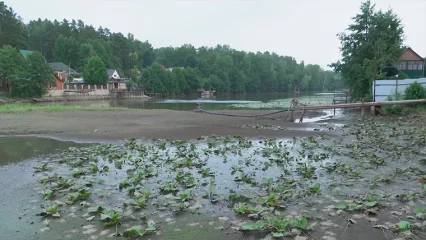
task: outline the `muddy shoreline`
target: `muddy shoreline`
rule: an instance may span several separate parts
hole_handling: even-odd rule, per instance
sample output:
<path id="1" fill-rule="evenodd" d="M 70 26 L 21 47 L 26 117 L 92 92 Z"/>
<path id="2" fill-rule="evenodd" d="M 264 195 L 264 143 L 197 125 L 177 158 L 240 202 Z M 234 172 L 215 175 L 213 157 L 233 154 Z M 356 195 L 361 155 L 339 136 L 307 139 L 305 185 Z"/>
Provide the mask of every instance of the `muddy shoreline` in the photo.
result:
<path id="1" fill-rule="evenodd" d="M 38 111 L 19 113 L 0 113 L 0 135 L 12 136 L 23 135 L 31 135 L 49 137 L 66 140 L 85 141 L 115 141 L 133 137 L 140 139 L 195 139 L 199 137 L 213 134 L 222 136 L 238 134 L 247 137 L 277 137 L 286 138 L 310 136 L 316 136 L 322 134 L 331 134 L 327 132 L 311 131 L 316 128 L 320 128 L 318 123 L 295 123 L 283 121 L 287 113 L 283 112 L 265 117 L 252 118 L 244 117 L 234 117 L 214 115 L 189 111 L 157 110 L 131 110 L 127 111 L 117 110 L 100 111 L 82 110 L 74 110 L 72 111 Z M 264 110 L 237 110 L 233 111 L 220 111 L 220 113 L 229 113 L 243 115 L 257 115 L 272 112 Z M 305 122 L 313 118 L 325 121 L 328 117 L 326 113 L 310 111 L 305 116 Z M 260 126 L 272 125 L 279 127 L 279 130 L 270 128 L 255 129 L 255 125 Z M 296 112 L 294 116 L 297 118 L 301 113 Z"/>
<path id="2" fill-rule="evenodd" d="M 0 239 L 71 239 L 125 239 L 113 236 L 117 230 L 122 233 L 131 226 L 148 226 L 151 219 L 157 226 L 156 231 L 140 239 L 227 239 L 272 239 L 271 228 L 279 235 L 278 227 L 269 217 L 275 216 L 283 221 L 293 218 L 302 219 L 306 215 L 310 224 L 317 223 L 311 230 L 302 226 L 285 228 L 282 233 L 288 231 L 288 237 L 279 239 L 331 240 L 350 239 L 382 240 L 393 239 L 424 239 L 426 228 L 426 167 L 426 141 L 425 114 L 393 117 L 379 117 L 358 121 L 357 114 L 333 117 L 323 112 L 312 112 L 305 116 L 310 123 L 295 123 L 283 122 L 286 112 L 262 118 L 227 117 L 200 113 L 165 110 L 98 111 L 78 110 L 53 112 L 38 111 L 0 115 L 0 137 L 4 137 L 1 156 L 7 159 L 0 168 L 0 187 L 4 190 L 0 198 Z M 105 227 L 98 213 L 89 213 L 89 208 L 98 205 L 121 212 L 121 223 L 111 228 Z M 57 141 L 52 139 L 82 142 L 105 142 L 114 144 L 95 145 L 81 150 L 79 146 L 63 151 L 75 143 Z M 262 231 L 241 231 L 242 226 L 260 220 L 266 224 Z M 59 204 L 60 217 L 36 215 L 54 205 Z M 69 204 L 70 196 L 91 190 L 91 197 Z M 269 111 L 220 111 L 244 115 L 258 115 Z M 176 213 L 177 196 L 189 206 Z M 72 183 L 65 192 L 55 187 L 64 183 L 61 177 Z M 189 188 L 192 194 L 188 201 L 180 198 Z M 191 141 L 150 141 L 154 138 L 174 139 Z M 54 189 L 55 196 L 46 199 L 48 189 Z M 397 228 L 407 220 L 411 226 L 407 228 Z M 132 136 L 143 141 L 121 141 Z M 139 202 L 141 195 L 145 199 L 140 210 Z M 211 134 L 222 135 L 203 138 L 198 137 Z M 249 138 L 231 137 L 227 135 L 241 135 Z M 137 174 L 131 169 L 135 166 L 141 172 Z M 179 191 L 173 196 L 166 191 Z M 28 138 L 29 135 L 48 139 Z M 121 189 L 124 183 L 133 185 Z M 11 136 L 27 136 L 23 138 L 6 137 Z M 252 210 L 243 208 L 250 205 Z"/>

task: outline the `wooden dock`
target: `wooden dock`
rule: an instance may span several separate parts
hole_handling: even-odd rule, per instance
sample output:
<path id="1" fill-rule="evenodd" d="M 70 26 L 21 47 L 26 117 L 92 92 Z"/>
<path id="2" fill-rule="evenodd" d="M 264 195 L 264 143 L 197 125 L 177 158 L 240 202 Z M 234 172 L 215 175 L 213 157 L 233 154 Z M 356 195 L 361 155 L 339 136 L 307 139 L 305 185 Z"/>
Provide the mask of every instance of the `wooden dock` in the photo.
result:
<path id="1" fill-rule="evenodd" d="M 349 90 L 346 90 L 346 89 L 339 92 L 334 92 L 333 97 L 333 104 L 338 104 L 345 103 L 345 104 L 349 102 Z"/>
<path id="2" fill-rule="evenodd" d="M 312 110 L 317 110 L 336 109 L 359 108 L 361 108 L 361 118 L 363 118 L 365 113 L 365 108 L 370 107 L 370 112 L 374 115 L 376 111 L 375 107 L 379 106 L 390 105 L 404 105 L 411 104 L 426 103 L 426 99 L 420 99 L 418 100 L 400 100 L 396 101 L 374 102 L 364 102 L 364 101 L 357 103 L 334 104 L 328 105 L 306 106 L 296 106 L 291 109 L 288 109 L 291 111 L 290 120 L 290 121 L 294 121 L 294 111 L 302 111 L 301 117 L 299 118 L 299 122 L 302 122 L 304 117 L 305 111 Z"/>
<path id="3" fill-rule="evenodd" d="M 146 93 L 144 94 L 154 100 L 160 100 L 164 97 L 162 97 L 162 93 Z"/>

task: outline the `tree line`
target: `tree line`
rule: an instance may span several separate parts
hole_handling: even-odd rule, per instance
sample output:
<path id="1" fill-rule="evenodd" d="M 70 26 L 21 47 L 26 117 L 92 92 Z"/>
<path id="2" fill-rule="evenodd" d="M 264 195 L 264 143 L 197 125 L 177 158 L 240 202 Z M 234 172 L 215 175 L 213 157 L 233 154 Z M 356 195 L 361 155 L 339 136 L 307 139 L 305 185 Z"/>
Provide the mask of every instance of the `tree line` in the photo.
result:
<path id="1" fill-rule="evenodd" d="M 116 69 L 121 76 L 131 78 L 130 87 L 145 88 L 152 92 L 156 92 L 168 94 L 184 94 L 194 92 L 199 88 L 214 88 L 219 92 L 262 92 L 293 91 L 296 87 L 303 91 L 312 91 L 333 90 L 342 88 L 344 83 L 339 74 L 322 69 L 319 65 L 306 64 L 302 61 L 298 62 L 291 56 L 281 56 L 275 53 L 265 52 L 252 53 L 233 49 L 226 45 L 218 45 L 214 47 L 203 47 L 197 48 L 188 44 L 178 47 L 166 47 L 154 49 L 148 41 L 140 41 L 131 34 L 125 36 L 119 32 L 112 32 L 107 28 L 100 27 L 96 29 L 80 20 L 72 20 L 52 21 L 45 19 L 31 20 L 28 24 L 24 24 L 21 18 L 10 8 L 4 2 L 0 2 L 0 47 L 9 45 L 17 49 L 25 49 L 38 51 L 49 62 L 62 62 L 86 76 L 92 76 L 94 72 L 100 72 L 93 69 L 86 69 L 91 58 L 96 57 L 96 64 L 90 65 Z M 174 68 L 168 71 L 162 68 Z M 106 81 L 102 75 L 100 81 Z M 99 58 L 103 63 L 99 63 Z"/>

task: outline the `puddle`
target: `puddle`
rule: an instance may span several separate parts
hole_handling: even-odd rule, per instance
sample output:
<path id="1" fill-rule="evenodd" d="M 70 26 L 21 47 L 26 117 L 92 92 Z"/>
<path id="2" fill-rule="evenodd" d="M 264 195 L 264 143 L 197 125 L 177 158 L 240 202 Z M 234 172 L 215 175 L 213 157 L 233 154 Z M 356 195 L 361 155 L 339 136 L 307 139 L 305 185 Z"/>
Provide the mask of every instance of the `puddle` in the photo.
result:
<path id="1" fill-rule="evenodd" d="M 83 146 L 82 145 L 74 142 L 68 141 L 62 141 L 48 138 L 32 137 L 0 137 L 0 166 L 21 161 L 27 159 L 47 154 L 56 153 L 60 152 L 69 147 Z"/>

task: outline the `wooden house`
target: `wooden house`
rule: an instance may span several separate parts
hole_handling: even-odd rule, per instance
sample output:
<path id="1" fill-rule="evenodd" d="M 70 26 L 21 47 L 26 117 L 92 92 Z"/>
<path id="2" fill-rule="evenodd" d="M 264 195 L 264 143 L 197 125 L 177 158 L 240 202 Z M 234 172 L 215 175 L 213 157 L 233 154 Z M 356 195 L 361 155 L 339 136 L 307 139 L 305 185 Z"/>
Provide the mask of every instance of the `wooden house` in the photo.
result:
<path id="1" fill-rule="evenodd" d="M 121 78 L 116 70 L 117 69 L 107 69 L 108 79 L 108 89 L 115 90 L 126 90 L 127 88 L 126 82 L 128 80 L 126 79 Z"/>
<path id="2" fill-rule="evenodd" d="M 397 59 L 396 68 L 401 72 L 405 74 L 410 78 L 421 78 L 426 76 L 425 73 L 425 59 L 423 58 L 412 49 L 411 48 L 407 48 Z"/>
<path id="3" fill-rule="evenodd" d="M 69 76 L 76 76 L 80 74 L 77 72 L 69 66 L 61 62 L 51 62 L 53 63 L 49 63 L 49 64 L 53 71 L 54 75 L 55 84 L 49 84 L 48 89 L 51 90 L 63 90 L 64 83 L 68 81 Z"/>

